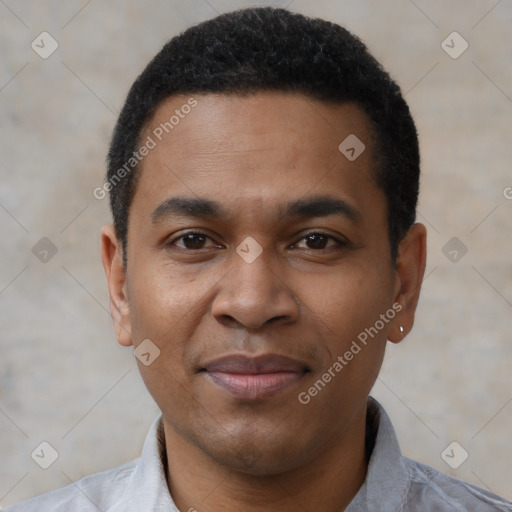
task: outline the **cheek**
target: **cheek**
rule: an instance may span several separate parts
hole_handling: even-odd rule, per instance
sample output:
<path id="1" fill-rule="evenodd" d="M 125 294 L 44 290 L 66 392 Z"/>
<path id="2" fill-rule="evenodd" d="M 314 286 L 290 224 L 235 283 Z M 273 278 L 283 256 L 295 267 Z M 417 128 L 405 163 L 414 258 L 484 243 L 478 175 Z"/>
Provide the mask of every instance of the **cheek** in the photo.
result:
<path id="1" fill-rule="evenodd" d="M 376 269 L 364 268 L 358 269 L 354 267 L 351 272 L 332 275 L 322 292 L 315 294 L 315 300 L 311 307 L 311 321 L 316 324 L 317 342 L 324 344 L 322 352 L 322 365 L 309 382 L 309 388 L 302 390 L 311 397 L 322 394 L 318 400 L 311 400 L 311 409 L 317 414 L 324 414 L 326 403 L 335 408 L 342 402 L 346 404 L 359 402 L 370 392 L 381 366 L 385 349 L 389 324 L 394 314 L 389 301 L 388 278 Z M 318 380 L 325 382 L 326 392 L 322 391 L 324 384 Z M 393 315 L 385 315 L 390 310 Z"/>
<path id="2" fill-rule="evenodd" d="M 381 319 L 391 307 L 389 300 L 389 270 L 368 266 L 353 266 L 345 272 L 333 273 L 327 283 L 314 296 L 315 301 L 311 303 L 311 321 L 316 324 L 317 342 L 323 345 L 322 367 L 314 377 L 315 382 L 324 377 L 329 383 L 325 386 L 329 388 L 312 408 L 320 415 L 322 410 L 319 404 L 324 401 L 335 407 L 340 398 L 350 390 L 349 395 L 341 400 L 349 402 L 357 401 L 363 398 L 365 393 L 369 393 L 381 366 L 387 339 L 389 323 Z M 391 314 L 384 319 L 391 322 Z M 318 383 L 316 389 L 322 388 L 322 383 Z"/>
<path id="3" fill-rule="evenodd" d="M 325 327 L 325 331 L 342 339 L 353 338 L 366 328 L 372 326 L 390 306 L 390 274 L 389 270 L 368 265 L 352 265 L 348 264 L 343 266 L 337 271 L 319 279 L 315 278 L 313 287 L 309 276 L 298 275 L 301 286 L 305 314 L 310 313 L 316 323 Z"/>
<path id="4" fill-rule="evenodd" d="M 136 272 L 132 273 L 128 290 L 132 328 L 135 344 L 139 340 L 148 337 L 162 338 L 162 341 L 170 337 L 186 325 L 187 316 L 193 317 L 201 307 L 200 297 L 206 293 L 208 284 L 207 280 L 202 280 L 202 285 L 191 278 L 179 273 L 168 265 L 155 264 L 137 268 Z"/>
<path id="5" fill-rule="evenodd" d="M 205 332 L 203 327 L 204 319 L 208 314 L 212 290 L 218 277 L 213 271 L 198 278 L 190 273 L 178 272 L 169 265 L 158 265 L 138 267 L 131 277 L 128 290 L 130 301 L 130 318 L 135 349 L 144 340 L 148 339 L 155 344 L 159 352 L 158 358 L 149 366 L 144 365 L 141 361 L 137 361 L 141 375 L 151 393 L 168 394 L 170 388 L 183 393 L 182 387 L 190 388 L 190 368 L 191 364 L 187 355 L 190 351 L 191 340 L 201 340 L 211 332 Z"/>
<path id="6" fill-rule="evenodd" d="M 164 382 L 166 388 L 172 387 L 182 380 L 181 362 L 183 349 L 181 341 L 187 328 L 188 322 L 187 312 L 191 314 L 194 303 L 189 294 L 181 292 L 181 287 L 171 286 L 172 281 L 162 268 L 151 272 L 146 269 L 139 269 L 137 274 L 133 275 L 128 289 L 130 308 L 130 319 L 132 330 L 132 335 L 136 356 L 150 340 L 151 363 L 146 365 L 148 357 L 138 358 L 137 363 L 142 377 L 152 395 L 162 389 Z"/>

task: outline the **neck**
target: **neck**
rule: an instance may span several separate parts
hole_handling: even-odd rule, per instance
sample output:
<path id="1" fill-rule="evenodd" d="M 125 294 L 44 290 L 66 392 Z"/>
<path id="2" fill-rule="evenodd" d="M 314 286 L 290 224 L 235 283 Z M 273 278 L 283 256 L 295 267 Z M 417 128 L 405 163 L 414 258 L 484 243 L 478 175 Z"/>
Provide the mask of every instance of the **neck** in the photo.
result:
<path id="1" fill-rule="evenodd" d="M 325 512 L 338 512 L 346 508 L 364 482 L 367 469 L 365 445 L 366 406 L 354 417 L 344 432 L 338 433 L 324 451 L 313 460 L 305 461 L 304 465 L 284 473 L 273 475 L 257 476 L 233 471 L 213 460 L 195 445 L 187 441 L 173 430 L 164 419 L 165 441 L 167 456 L 167 481 L 172 498 L 180 510 L 191 512 L 235 511 L 254 512 L 264 510 L 268 512 L 288 512 L 300 510 L 321 510 Z"/>

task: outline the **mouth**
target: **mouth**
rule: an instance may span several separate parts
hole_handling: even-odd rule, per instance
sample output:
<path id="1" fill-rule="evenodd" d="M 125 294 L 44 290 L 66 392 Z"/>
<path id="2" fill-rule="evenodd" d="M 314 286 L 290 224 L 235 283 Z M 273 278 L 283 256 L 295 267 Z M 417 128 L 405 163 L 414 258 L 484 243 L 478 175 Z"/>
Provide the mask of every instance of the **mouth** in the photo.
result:
<path id="1" fill-rule="evenodd" d="M 291 387 L 300 381 L 306 373 L 312 370 L 303 363 L 284 356 L 271 354 L 257 357 L 242 355 L 229 355 L 206 364 L 200 371 L 214 384 L 238 399 L 249 400 L 256 400 L 269 398 Z"/>

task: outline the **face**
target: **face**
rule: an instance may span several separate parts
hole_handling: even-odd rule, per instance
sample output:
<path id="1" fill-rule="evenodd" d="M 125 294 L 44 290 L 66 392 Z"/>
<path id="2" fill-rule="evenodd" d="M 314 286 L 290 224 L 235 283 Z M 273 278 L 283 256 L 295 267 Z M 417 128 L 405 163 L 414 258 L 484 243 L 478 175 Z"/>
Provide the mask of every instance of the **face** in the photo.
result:
<path id="1" fill-rule="evenodd" d="M 122 266 L 121 248 L 110 226 L 103 230 L 103 252 L 118 340 L 122 345 L 132 345 L 146 356 L 137 362 L 147 388 L 162 411 L 166 433 L 171 433 L 227 468 L 253 474 L 280 473 L 312 462 L 335 443 L 364 412 L 368 395 L 380 368 L 387 340 L 400 341 L 399 324 L 411 328 L 424 262 L 424 234 L 417 224 L 401 247 L 397 270 L 390 260 L 385 196 L 375 183 L 373 146 L 368 117 L 354 104 L 332 105 L 290 93 L 260 93 L 247 97 L 228 95 L 194 95 L 195 106 L 187 96 L 176 96 L 161 104 L 140 138 L 156 142 L 142 161 L 136 192 L 130 209 L 126 272 Z M 366 145 L 364 151 L 352 161 L 337 148 L 352 133 Z M 161 128 L 179 110 L 179 121 L 165 132 Z"/>

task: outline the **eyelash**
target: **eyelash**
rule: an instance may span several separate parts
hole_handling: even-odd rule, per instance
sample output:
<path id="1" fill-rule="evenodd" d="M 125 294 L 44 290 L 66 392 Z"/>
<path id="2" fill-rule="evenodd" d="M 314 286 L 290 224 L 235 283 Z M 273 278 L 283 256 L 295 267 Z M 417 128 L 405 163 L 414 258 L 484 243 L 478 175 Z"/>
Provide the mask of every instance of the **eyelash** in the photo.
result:
<path id="1" fill-rule="evenodd" d="M 335 241 L 338 248 L 346 247 L 348 244 L 348 242 L 339 239 L 329 234 L 318 231 L 312 231 L 302 236 L 299 240 L 299 242 L 304 240 L 313 235 L 319 235 Z M 179 237 L 175 238 L 167 243 L 166 246 L 174 246 L 175 242 L 176 242 L 188 236 L 193 235 L 199 235 L 212 240 L 210 236 L 200 231 L 191 231 L 180 235 Z M 182 247 L 177 248 L 184 251 L 197 252 L 201 252 L 205 248 L 195 249 L 190 249 Z M 314 252 L 319 252 L 329 250 L 329 246 L 328 248 L 318 249 L 305 249 Z M 292 246 L 296 245 L 295 242 Z"/>

